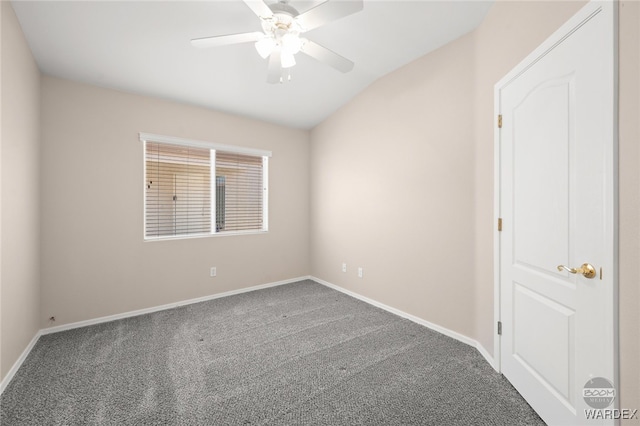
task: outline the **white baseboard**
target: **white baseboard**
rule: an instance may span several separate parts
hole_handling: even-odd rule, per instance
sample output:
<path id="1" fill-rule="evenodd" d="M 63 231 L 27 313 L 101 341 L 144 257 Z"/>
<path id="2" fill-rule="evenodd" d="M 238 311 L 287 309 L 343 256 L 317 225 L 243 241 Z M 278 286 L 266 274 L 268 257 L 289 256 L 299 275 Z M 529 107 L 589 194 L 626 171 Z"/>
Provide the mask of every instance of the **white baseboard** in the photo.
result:
<path id="1" fill-rule="evenodd" d="M 206 296 L 148 308 L 103 317 L 46 328 L 38 331 L 4 378 L 0 383 L 0 395 L 1 395 L 25 360 L 33 348 L 40 336 L 68 330 L 87 326 L 145 314 L 174 308 L 177 307 L 201 302 L 252 291 L 293 283 L 312 278 L 309 276 L 304 276 L 250 287 Z"/>
<path id="2" fill-rule="evenodd" d="M 39 330 L 32 339 L 4 378 L 0 383 L 0 396 L 4 391 L 5 389 L 11 381 L 31 351 L 42 334 L 41 330 Z"/>
<path id="3" fill-rule="evenodd" d="M 350 296 L 426 327 L 476 348 L 495 370 L 494 359 L 479 342 L 461 334 L 389 306 L 312 276 L 294 278 L 211 295 L 158 306 L 78 322 L 42 329 L 38 331 L 4 378 L 0 383 L 0 396 L 6 388 L 37 342 L 40 336 L 120 319 L 137 316 L 210 300 L 258 290 L 292 283 L 309 279 Z"/>
<path id="4" fill-rule="evenodd" d="M 477 341 L 467 336 L 407 313 L 379 302 L 338 286 L 313 276 L 309 278 L 316 282 L 365 302 L 372 305 L 409 320 L 452 338 L 466 344 L 476 348 L 491 366 L 496 369 L 493 358 L 483 346 Z"/>
<path id="5" fill-rule="evenodd" d="M 146 314 L 211 300 L 219 298 L 253 291 L 292 283 L 308 279 L 310 279 L 309 275 L 265 284 L 219 293 L 158 306 L 101 317 L 89 320 L 82 321 L 46 328 L 41 330 L 41 334 L 45 335 L 68 330 L 97 324 Z"/>
<path id="6" fill-rule="evenodd" d="M 495 358 L 491 355 L 489 353 L 486 349 L 480 342 L 476 341 L 475 347 L 496 372 L 500 373 L 500 372 L 495 361 Z"/>

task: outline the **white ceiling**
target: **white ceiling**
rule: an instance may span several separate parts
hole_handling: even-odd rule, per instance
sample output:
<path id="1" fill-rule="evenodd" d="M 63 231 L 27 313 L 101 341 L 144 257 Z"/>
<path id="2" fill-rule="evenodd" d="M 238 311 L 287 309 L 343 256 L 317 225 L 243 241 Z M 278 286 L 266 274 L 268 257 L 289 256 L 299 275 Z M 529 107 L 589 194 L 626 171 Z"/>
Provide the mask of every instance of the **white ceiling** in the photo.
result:
<path id="1" fill-rule="evenodd" d="M 189 41 L 194 38 L 261 30 L 260 21 L 243 1 L 13 1 L 13 6 L 40 69 L 46 74 L 130 92 L 160 97 L 259 119 L 287 126 L 306 129 L 314 127 L 380 77 L 477 28 L 493 1 L 393 1 L 365 0 L 362 11 L 306 33 L 306 37 L 354 61 L 356 65 L 350 73 L 344 74 L 303 54 L 296 55 L 297 64 L 292 70 L 292 82 L 272 85 L 266 83 L 267 62 L 258 55 L 252 43 L 204 49 L 193 48 Z M 323 0 L 300 1 L 292 0 L 290 4 L 302 12 Z"/>

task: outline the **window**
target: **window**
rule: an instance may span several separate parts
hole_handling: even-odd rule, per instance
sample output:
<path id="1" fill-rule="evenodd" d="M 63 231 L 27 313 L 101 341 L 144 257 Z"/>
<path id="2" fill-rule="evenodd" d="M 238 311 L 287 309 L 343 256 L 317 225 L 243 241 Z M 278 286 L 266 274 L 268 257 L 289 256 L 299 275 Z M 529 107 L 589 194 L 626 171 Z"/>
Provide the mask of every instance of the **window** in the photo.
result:
<path id="1" fill-rule="evenodd" d="M 154 135 L 139 134 L 144 144 L 145 171 L 144 192 L 144 239 L 156 239 L 206 235 L 262 232 L 267 230 L 267 177 L 269 152 Z"/>

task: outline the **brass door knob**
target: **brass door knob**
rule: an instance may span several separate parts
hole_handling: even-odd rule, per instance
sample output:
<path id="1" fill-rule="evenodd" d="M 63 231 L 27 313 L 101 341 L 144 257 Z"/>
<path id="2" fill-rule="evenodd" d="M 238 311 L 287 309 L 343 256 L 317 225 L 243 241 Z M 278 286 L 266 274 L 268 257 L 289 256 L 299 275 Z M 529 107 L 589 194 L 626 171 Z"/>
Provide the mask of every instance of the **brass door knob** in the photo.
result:
<path id="1" fill-rule="evenodd" d="M 557 268 L 560 271 L 565 270 L 573 274 L 582 274 L 586 278 L 593 279 L 596 275 L 596 270 L 592 265 L 588 263 L 584 263 L 581 267 L 577 268 L 571 268 L 564 265 L 558 265 Z"/>

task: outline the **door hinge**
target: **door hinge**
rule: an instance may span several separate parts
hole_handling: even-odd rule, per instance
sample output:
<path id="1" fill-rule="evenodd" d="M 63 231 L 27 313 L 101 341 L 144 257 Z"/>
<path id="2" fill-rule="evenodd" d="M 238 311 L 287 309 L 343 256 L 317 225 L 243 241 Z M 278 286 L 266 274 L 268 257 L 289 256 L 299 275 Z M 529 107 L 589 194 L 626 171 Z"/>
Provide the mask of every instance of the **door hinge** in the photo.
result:
<path id="1" fill-rule="evenodd" d="M 497 334 L 500 335 L 502 334 L 502 325 L 501 321 L 498 321 L 497 324 Z"/>
<path id="2" fill-rule="evenodd" d="M 502 218 L 498 218 L 497 230 L 500 232 L 502 231 Z"/>
<path id="3" fill-rule="evenodd" d="M 502 116 L 500 113 L 497 118 L 497 120 L 498 128 L 502 128 Z"/>

